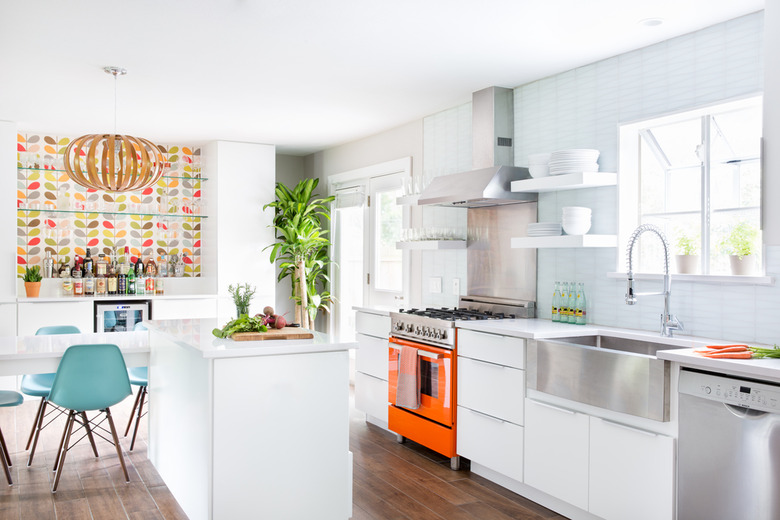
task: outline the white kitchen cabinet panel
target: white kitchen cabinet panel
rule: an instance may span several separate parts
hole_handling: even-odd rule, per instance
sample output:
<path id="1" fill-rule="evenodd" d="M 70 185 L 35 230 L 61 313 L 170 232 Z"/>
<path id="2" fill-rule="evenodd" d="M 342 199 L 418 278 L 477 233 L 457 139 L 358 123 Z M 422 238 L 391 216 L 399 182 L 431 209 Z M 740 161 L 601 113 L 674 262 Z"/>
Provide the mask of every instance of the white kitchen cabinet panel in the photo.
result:
<path id="1" fill-rule="evenodd" d="M 152 301 L 152 319 L 156 320 L 173 319 L 192 319 L 217 318 L 217 300 L 214 298 L 202 298 L 200 299 L 156 299 Z"/>
<path id="2" fill-rule="evenodd" d="M 91 299 L 81 301 L 75 300 L 62 302 L 18 303 L 18 309 L 17 334 L 21 336 L 28 335 L 34 335 L 39 328 L 44 326 L 65 325 L 73 325 L 79 328 L 82 333 L 94 332 L 94 313 L 93 300 Z"/>
<path id="3" fill-rule="evenodd" d="M 7 336 L 16 336 L 17 314 L 17 306 L 15 302 L 13 303 L 4 303 L 0 304 L 0 335 Z M 0 376 L 0 390 L 17 390 L 17 376 Z"/>
<path id="4" fill-rule="evenodd" d="M 387 380 L 382 380 L 360 372 L 355 373 L 355 408 L 387 424 L 388 420 L 388 384 Z"/>
<path id="5" fill-rule="evenodd" d="M 525 363 L 525 339 L 462 329 L 458 329 L 458 355 L 508 366 L 523 370 Z"/>
<path id="6" fill-rule="evenodd" d="M 458 411 L 458 427 L 457 438 L 458 454 L 515 480 L 522 482 L 523 476 L 524 428 L 515 424 L 505 421 L 459 406 Z"/>
<path id="7" fill-rule="evenodd" d="M 388 380 L 388 369 L 389 361 L 388 340 L 365 335 L 359 333 L 355 335 L 359 344 L 359 348 L 356 353 L 356 363 L 355 367 L 357 372 L 361 372 L 386 381 Z"/>
<path id="8" fill-rule="evenodd" d="M 607 520 L 670 520 L 674 518 L 674 442 L 673 438 L 591 416 L 590 423 L 590 479 L 589 498 L 590 512 Z"/>
<path id="9" fill-rule="evenodd" d="M 525 483 L 537 489 L 584 510 L 588 510 L 589 447 L 589 415 L 532 400 L 527 398 L 525 409 L 525 446 L 524 469 Z"/>
<path id="10" fill-rule="evenodd" d="M 459 356 L 458 361 L 458 405 L 519 425 L 524 424 L 524 412 L 525 372 L 514 368 Z"/>
<path id="11" fill-rule="evenodd" d="M 363 334 L 385 339 L 389 338 L 391 325 L 389 316 L 380 315 L 363 312 L 356 312 L 356 332 Z"/>

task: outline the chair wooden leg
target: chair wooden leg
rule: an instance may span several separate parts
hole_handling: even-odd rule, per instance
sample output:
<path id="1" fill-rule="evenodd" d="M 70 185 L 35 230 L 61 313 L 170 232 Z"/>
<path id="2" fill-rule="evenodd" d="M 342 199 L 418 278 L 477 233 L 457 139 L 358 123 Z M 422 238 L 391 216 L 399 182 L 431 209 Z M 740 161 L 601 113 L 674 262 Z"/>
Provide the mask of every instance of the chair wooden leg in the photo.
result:
<path id="1" fill-rule="evenodd" d="M 10 458 L 10 455 L 7 448 L 3 434 L 0 428 L 0 449 L 3 453 L 0 453 L 0 458 L 2 461 L 4 472 L 9 486 L 13 484 L 13 483 L 9 467 L 12 465 Z"/>
<path id="2" fill-rule="evenodd" d="M 86 412 L 81 412 L 81 416 L 84 422 L 84 426 L 93 451 L 95 457 L 99 457 L 95 441 L 93 436 L 92 431 L 89 425 L 89 421 L 87 417 Z"/>
<path id="3" fill-rule="evenodd" d="M 146 387 L 139 387 L 138 393 L 137 393 L 131 413 L 129 418 L 124 436 L 125 438 L 128 434 L 131 426 L 135 415 L 136 410 L 139 404 L 140 399 L 142 390 Z"/>
<path id="4" fill-rule="evenodd" d="M 34 437 L 37 431 L 39 431 L 39 426 L 42 422 L 42 418 L 45 412 L 45 404 L 47 400 L 44 396 L 40 401 L 36 416 L 36 419 L 31 429 L 25 449 L 25 450 L 29 450 Z"/>
<path id="5" fill-rule="evenodd" d="M 113 440 L 117 453 L 126 481 L 129 482 L 129 475 L 127 470 L 122 452 L 122 450 L 116 431 L 111 413 L 109 408 L 107 407 L 105 411 L 110 428 Z"/>
<path id="6" fill-rule="evenodd" d="M 143 407 L 147 394 L 147 388 L 148 387 L 144 386 L 139 389 L 140 402 L 139 403 L 137 415 L 135 419 L 135 425 L 133 433 L 130 447 L 129 451 L 133 451 L 141 418 L 143 414 Z"/>
<path id="7" fill-rule="evenodd" d="M 42 398 L 39 406 L 35 424 L 33 426 L 33 431 L 31 432 L 32 446 L 31 448 L 29 439 L 28 444 L 26 449 L 31 449 L 28 458 L 27 466 L 31 466 L 32 464 L 40 434 L 43 428 L 43 423 L 45 418 L 45 414 L 48 401 L 46 398 Z"/>
<path id="8" fill-rule="evenodd" d="M 66 427 L 64 428 L 60 443 L 55 457 L 54 465 L 52 471 L 57 471 L 59 464 L 60 458 L 68 429 L 68 425 L 66 421 Z M 70 414 L 76 414 L 72 411 L 69 411 L 69 415 L 67 421 L 71 420 L 70 419 Z"/>
<path id="9" fill-rule="evenodd" d="M 52 493 L 56 492 L 59 483 L 70 441 L 70 437 L 72 432 L 73 424 L 75 420 L 76 412 L 72 410 L 69 413 L 66 428 L 64 433 L 63 442 L 61 445 L 60 452 L 57 457 L 59 464 L 54 463 L 57 470 L 52 489 Z"/>

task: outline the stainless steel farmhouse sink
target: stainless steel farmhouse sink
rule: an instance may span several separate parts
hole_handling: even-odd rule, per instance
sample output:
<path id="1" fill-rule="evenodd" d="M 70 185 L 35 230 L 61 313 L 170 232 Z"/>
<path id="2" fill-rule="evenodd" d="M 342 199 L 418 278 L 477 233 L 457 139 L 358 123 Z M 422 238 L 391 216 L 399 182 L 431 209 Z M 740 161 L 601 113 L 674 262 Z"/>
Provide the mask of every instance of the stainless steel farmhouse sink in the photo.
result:
<path id="1" fill-rule="evenodd" d="M 671 362 L 656 358 L 657 351 L 678 348 L 682 348 L 651 340 L 628 339 L 606 335 L 597 335 L 548 340 L 532 340 L 528 342 L 527 358 L 527 387 L 537 391 L 615 411 L 661 421 L 669 421 Z"/>

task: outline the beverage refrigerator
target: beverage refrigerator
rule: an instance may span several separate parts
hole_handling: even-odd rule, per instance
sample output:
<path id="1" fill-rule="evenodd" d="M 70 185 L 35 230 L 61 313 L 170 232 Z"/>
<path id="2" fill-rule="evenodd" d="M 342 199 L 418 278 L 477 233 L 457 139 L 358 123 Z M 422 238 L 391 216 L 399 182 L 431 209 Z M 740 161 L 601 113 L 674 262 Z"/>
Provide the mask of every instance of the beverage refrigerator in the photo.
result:
<path id="1" fill-rule="evenodd" d="M 151 300 L 113 300 L 109 301 L 95 301 L 94 306 L 95 311 L 94 320 L 94 332 L 114 332 L 133 331 L 135 324 L 151 318 Z"/>

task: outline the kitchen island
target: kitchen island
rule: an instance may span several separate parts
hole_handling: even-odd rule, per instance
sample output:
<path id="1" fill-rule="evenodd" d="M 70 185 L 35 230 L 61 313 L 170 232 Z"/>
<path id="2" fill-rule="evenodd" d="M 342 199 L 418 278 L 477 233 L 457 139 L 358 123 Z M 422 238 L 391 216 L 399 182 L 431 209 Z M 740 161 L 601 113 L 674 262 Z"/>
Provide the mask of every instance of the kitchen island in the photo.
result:
<path id="1" fill-rule="evenodd" d="M 357 347 L 356 343 L 337 343 L 325 334 L 314 332 L 314 339 L 235 342 L 214 337 L 211 330 L 220 325 L 213 319 L 148 321 L 150 336 L 150 373 L 149 458 L 191 520 L 231 518 L 345 519 L 351 516 L 352 463 L 348 445 L 349 403 L 348 350 Z"/>

